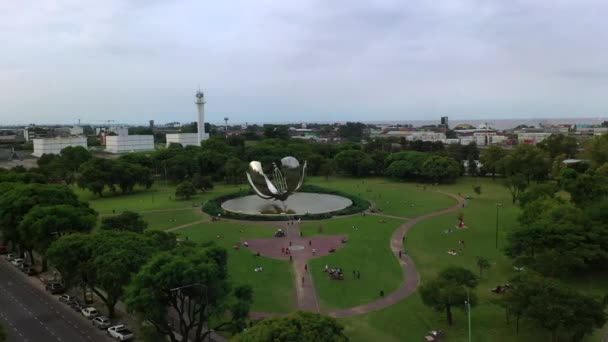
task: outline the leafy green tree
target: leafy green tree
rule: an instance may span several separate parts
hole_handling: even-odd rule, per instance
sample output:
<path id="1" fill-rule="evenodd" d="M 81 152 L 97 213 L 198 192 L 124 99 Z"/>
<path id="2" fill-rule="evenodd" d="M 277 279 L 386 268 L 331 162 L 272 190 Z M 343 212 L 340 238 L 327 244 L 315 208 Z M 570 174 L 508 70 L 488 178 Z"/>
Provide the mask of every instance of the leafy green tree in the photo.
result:
<path id="1" fill-rule="evenodd" d="M 62 281 L 68 288 L 80 285 L 83 291 L 83 301 L 84 299 L 88 281 L 91 270 L 89 263 L 92 257 L 92 251 L 91 234 L 77 233 L 63 236 L 53 242 L 47 250 L 47 256 L 51 264 L 61 273 Z"/>
<path id="2" fill-rule="evenodd" d="M 482 271 L 485 269 L 489 269 L 491 266 L 491 264 L 489 260 L 483 257 L 477 257 L 476 264 L 479 269 L 479 277 L 482 277 Z"/>
<path id="3" fill-rule="evenodd" d="M 515 314 L 517 318 L 517 330 L 519 326 L 519 317 L 524 316 L 530 319 L 540 326 L 550 331 L 552 335 L 552 341 L 557 341 L 557 334 L 560 329 L 568 333 L 572 341 L 581 341 L 585 336 L 593 333 L 593 329 L 602 327 L 606 321 L 605 302 L 586 295 L 581 294 L 549 278 L 543 278 L 532 274 L 514 282 L 513 286 L 503 297 L 504 306 L 507 310 L 507 314 Z"/>
<path id="4" fill-rule="evenodd" d="M 227 182 L 236 184 L 240 182 L 243 178 L 245 173 L 245 166 L 243 162 L 239 159 L 235 157 L 230 157 L 226 162 L 224 168 Z"/>
<path id="5" fill-rule="evenodd" d="M 608 196 L 608 176 L 596 172 L 592 170 L 591 170 L 579 175 L 573 180 L 563 183 L 565 189 L 570 193 L 572 201 L 577 205 L 581 207 L 592 203 Z"/>
<path id="6" fill-rule="evenodd" d="M 33 248 L 39 252 L 43 257 L 42 270 L 47 271 L 47 260 L 46 253 L 51 243 L 62 235 L 80 232 L 88 232 L 92 230 L 96 224 L 97 213 L 85 205 L 76 206 L 70 205 L 54 205 L 50 206 L 35 206 L 23 217 L 18 228 L 21 235 L 21 241 L 31 241 Z"/>
<path id="7" fill-rule="evenodd" d="M 477 277 L 469 270 L 459 267 L 452 266 L 443 270 L 436 279 L 430 281 L 420 287 L 420 294 L 424 304 L 439 312 L 445 312 L 449 326 L 453 324 L 452 309 L 454 307 L 464 308 L 464 303 L 468 301 L 472 307 L 476 305 L 477 301 L 476 293 L 469 291 L 477 288 Z"/>
<path id="8" fill-rule="evenodd" d="M 508 189 L 511 195 L 512 199 L 512 203 L 516 203 L 516 201 L 520 198 L 521 194 L 525 191 L 528 185 L 526 179 L 523 175 L 519 174 L 508 176 L 504 182 L 504 184 Z"/>
<path id="9" fill-rule="evenodd" d="M 92 154 L 85 148 L 81 146 L 69 146 L 61 150 L 60 154 L 62 163 L 67 170 L 74 172 L 78 170 L 81 164 L 85 163 L 92 158 Z"/>
<path id="10" fill-rule="evenodd" d="M 578 148 L 577 140 L 571 136 L 567 136 L 563 134 L 552 134 L 537 145 L 538 147 L 547 152 L 550 158 L 553 159 L 562 154 L 569 158 L 575 158 Z"/>
<path id="11" fill-rule="evenodd" d="M 492 174 L 492 179 L 495 179 L 495 174 L 500 170 L 501 164 L 501 160 L 507 155 L 503 148 L 497 145 L 491 145 L 481 153 L 480 160 L 484 170 Z"/>
<path id="12" fill-rule="evenodd" d="M 202 176 L 199 174 L 195 174 L 193 178 L 192 179 L 192 183 L 195 188 L 199 190 L 204 191 L 213 189 L 214 185 L 213 186 L 212 178 L 209 176 Z"/>
<path id="13" fill-rule="evenodd" d="M 37 206 L 70 205 L 78 207 L 82 205 L 72 190 L 65 186 L 57 185 L 35 184 L 0 183 L 0 228 L 5 241 L 14 243 L 28 249 L 32 258 L 32 242 L 30 239 L 24 240 L 22 235 L 19 232 L 19 226 L 22 220 L 28 213 L 31 209 Z"/>
<path id="14" fill-rule="evenodd" d="M 214 180 L 219 181 L 225 177 L 226 173 L 225 166 L 228 160 L 234 158 L 239 159 L 235 157 L 231 157 L 230 149 L 227 145 L 223 147 L 228 148 L 228 152 L 220 152 L 222 148 L 218 146 L 220 151 L 211 149 L 207 149 L 198 155 L 198 161 L 200 169 L 201 174 L 211 176 Z"/>
<path id="15" fill-rule="evenodd" d="M 604 134 L 604 135 L 594 137 L 591 141 L 588 142 L 585 148 L 585 152 L 587 156 L 591 161 L 593 167 L 597 167 L 604 164 L 608 162 L 608 135 Z"/>
<path id="16" fill-rule="evenodd" d="M 321 166 L 319 171 L 322 176 L 324 176 L 327 181 L 331 175 L 332 176 L 336 174 L 337 165 L 334 159 L 326 159 Z"/>
<path id="17" fill-rule="evenodd" d="M 289 139 L 289 136 L 288 127 L 284 125 L 273 125 L 265 124 L 264 127 L 264 137 L 268 139 L 278 139 L 285 140 Z"/>
<path id="18" fill-rule="evenodd" d="M 198 172 L 197 160 L 189 156 L 184 153 L 179 153 L 161 163 L 161 172 L 163 172 L 167 179 L 174 182 L 180 182 L 186 179 L 191 177 Z"/>
<path id="19" fill-rule="evenodd" d="M 217 332 L 226 331 L 234 333 L 241 332 L 245 327 L 252 299 L 252 289 L 246 285 L 232 289 L 228 280 L 227 251 L 212 244 L 205 245 L 182 245 L 171 251 L 157 254 L 136 274 L 127 289 L 125 299 L 128 308 L 146 322 L 154 326 L 158 332 L 166 336 L 173 342 L 190 340 L 199 342 L 204 340 L 210 332 L 202 328 L 206 326 Z M 179 323 L 172 329 L 170 325 L 169 311 L 175 312 Z M 176 335 L 174 328 L 181 336 Z"/>
<path id="20" fill-rule="evenodd" d="M 457 177 L 461 175 L 461 165 L 455 160 L 451 158 L 437 155 L 432 155 L 427 158 L 422 165 L 421 170 L 422 176 L 429 180 L 434 182 L 445 183 L 454 182 Z"/>
<path id="21" fill-rule="evenodd" d="M 232 340 L 236 342 L 253 341 L 297 342 L 319 341 L 328 342 L 345 342 L 349 340 L 344 333 L 344 327 L 334 318 L 311 312 L 298 311 L 282 317 L 267 318 L 257 323 L 246 331 L 235 336 Z"/>
<path id="22" fill-rule="evenodd" d="M 192 196 L 196 194 L 196 189 L 192 183 L 193 182 L 187 181 L 185 181 L 177 185 L 175 192 L 175 196 L 178 198 L 188 200 Z"/>
<path id="23" fill-rule="evenodd" d="M 470 157 L 467 161 L 467 174 L 470 176 L 477 176 L 479 172 L 478 168 L 477 161 L 471 158 Z"/>
<path id="24" fill-rule="evenodd" d="M 345 150 L 339 153 L 335 156 L 335 160 L 337 165 L 339 169 L 353 176 L 364 176 L 368 174 L 372 170 L 374 166 L 374 162 L 368 155 L 361 151 L 357 150 L 349 149 L 350 150 Z"/>
<path id="25" fill-rule="evenodd" d="M 363 132 L 366 127 L 366 125 L 362 123 L 358 122 L 354 123 L 355 122 L 347 122 L 346 124 L 338 127 L 338 136 L 352 142 L 359 142 L 364 138 Z"/>
<path id="26" fill-rule="evenodd" d="M 546 152 L 533 145 L 523 144 L 517 146 L 512 152 L 501 159 L 500 166 L 506 176 L 520 175 L 525 179 L 528 186 L 532 180 L 540 181 L 546 179 L 551 170 L 551 161 Z"/>
<path id="27" fill-rule="evenodd" d="M 98 158 L 93 158 L 82 164 L 79 169 L 79 175 L 77 183 L 80 188 L 86 189 L 101 197 L 103 196 L 103 192 L 106 186 L 112 187 L 112 161 L 108 159 Z"/>
<path id="28" fill-rule="evenodd" d="M 532 185 L 525 190 L 519 197 L 519 204 L 523 209 L 527 204 L 542 198 L 553 198 L 559 190 L 558 186 L 552 183 L 541 183 Z"/>
<path id="29" fill-rule="evenodd" d="M 147 262 L 150 258 L 159 248 L 155 241 L 136 233 L 121 231 L 123 232 L 106 232 L 102 234 L 91 234 L 91 250 L 92 258 L 88 263 L 90 273 L 87 280 L 96 294 L 103 300 L 107 307 L 110 317 L 114 317 L 115 313 L 115 306 L 118 301 L 123 295 L 124 288 L 130 283 L 132 274 L 138 272 L 141 266 Z"/>
<path id="30" fill-rule="evenodd" d="M 101 229 L 109 230 L 124 231 L 129 231 L 137 233 L 141 233 L 147 228 L 148 224 L 143 218 L 141 214 L 134 212 L 129 211 L 125 211 L 121 213 L 121 214 L 102 218 L 101 225 Z"/>

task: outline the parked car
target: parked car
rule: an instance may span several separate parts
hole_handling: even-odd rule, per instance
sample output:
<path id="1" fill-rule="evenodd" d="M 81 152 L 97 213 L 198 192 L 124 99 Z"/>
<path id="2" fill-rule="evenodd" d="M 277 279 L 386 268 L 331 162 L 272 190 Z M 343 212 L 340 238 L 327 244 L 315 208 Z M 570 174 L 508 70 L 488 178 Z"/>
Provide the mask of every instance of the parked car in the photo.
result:
<path id="1" fill-rule="evenodd" d="M 9 261 L 11 261 L 15 259 L 16 257 L 17 259 L 17 255 L 13 253 L 10 253 L 6 255 L 6 259 Z"/>
<path id="2" fill-rule="evenodd" d="M 25 260 L 21 258 L 16 258 L 11 261 L 11 262 L 14 266 L 18 267 L 24 264 Z"/>
<path id="3" fill-rule="evenodd" d="M 29 276 L 33 276 L 38 275 L 38 270 L 36 268 L 29 266 L 22 268 L 22 272 L 23 272 Z"/>
<path id="4" fill-rule="evenodd" d="M 28 262 L 24 262 L 20 265 L 18 267 L 21 272 L 26 273 L 29 268 L 31 268 L 32 265 Z"/>
<path id="5" fill-rule="evenodd" d="M 53 294 L 60 294 L 66 291 L 64 285 L 58 282 L 48 282 L 45 289 Z"/>
<path id="6" fill-rule="evenodd" d="M 134 338 L 134 336 L 133 332 L 123 325 L 117 325 L 111 327 L 107 329 L 108 335 L 120 341 L 126 341 L 130 340 Z"/>
<path id="7" fill-rule="evenodd" d="M 72 299 L 66 303 L 70 306 L 70 307 L 76 311 L 80 312 L 84 307 L 84 306 L 80 300 L 72 297 Z"/>
<path id="8" fill-rule="evenodd" d="M 66 294 L 64 294 L 59 297 L 59 301 L 67 304 L 68 303 L 72 300 L 75 299 L 74 297 Z"/>
<path id="9" fill-rule="evenodd" d="M 99 316 L 92 319 L 92 324 L 95 326 L 100 329 L 106 329 L 110 327 L 111 326 L 111 322 L 109 318 L 104 316 Z"/>
<path id="10" fill-rule="evenodd" d="M 96 317 L 99 316 L 99 312 L 93 307 L 82 308 L 81 312 L 85 318 L 86 317 L 87 319 L 91 319 Z"/>

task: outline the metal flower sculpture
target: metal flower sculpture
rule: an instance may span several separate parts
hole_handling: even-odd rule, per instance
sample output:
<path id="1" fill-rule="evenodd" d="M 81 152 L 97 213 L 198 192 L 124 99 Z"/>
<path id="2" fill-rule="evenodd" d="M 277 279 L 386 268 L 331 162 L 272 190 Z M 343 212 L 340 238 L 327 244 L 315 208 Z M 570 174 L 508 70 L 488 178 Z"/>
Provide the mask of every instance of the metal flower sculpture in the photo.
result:
<path id="1" fill-rule="evenodd" d="M 280 169 L 274 162 L 272 174 L 270 178 L 263 172 L 262 164 L 258 161 L 251 161 L 246 172 L 248 181 L 258 196 L 264 199 L 271 199 L 284 201 L 302 186 L 305 177 L 306 161 L 302 167 L 295 157 L 288 156 L 281 159 Z"/>

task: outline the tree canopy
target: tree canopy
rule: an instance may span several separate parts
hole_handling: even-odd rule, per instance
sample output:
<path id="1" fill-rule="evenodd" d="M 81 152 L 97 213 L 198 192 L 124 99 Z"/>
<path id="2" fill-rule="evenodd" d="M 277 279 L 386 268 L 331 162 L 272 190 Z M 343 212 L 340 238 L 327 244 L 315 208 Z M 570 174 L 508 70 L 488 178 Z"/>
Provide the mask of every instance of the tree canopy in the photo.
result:
<path id="1" fill-rule="evenodd" d="M 101 223 L 101 229 L 123 231 L 129 231 L 137 233 L 141 233 L 147 228 L 148 224 L 143 218 L 141 214 L 134 212 L 129 211 L 125 211 L 121 213 L 122 214 L 107 217 L 103 217 Z"/>

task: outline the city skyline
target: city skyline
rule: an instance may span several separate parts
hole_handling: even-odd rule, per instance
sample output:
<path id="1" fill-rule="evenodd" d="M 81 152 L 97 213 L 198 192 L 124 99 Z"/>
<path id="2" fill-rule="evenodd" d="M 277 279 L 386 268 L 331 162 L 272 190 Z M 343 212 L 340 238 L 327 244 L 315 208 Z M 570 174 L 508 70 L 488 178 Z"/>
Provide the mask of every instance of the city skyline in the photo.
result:
<path id="1" fill-rule="evenodd" d="M 113 120 L 128 123 L 195 121 L 196 109 L 192 96 L 199 86 L 206 94 L 208 122 L 221 123 L 226 115 L 231 122 L 400 121 L 433 119 L 445 115 L 461 120 L 497 120 L 502 119 L 604 117 L 607 102 L 604 95 L 608 87 L 608 47 L 600 43 L 608 38 L 608 24 L 603 19 L 608 12 L 608 4 L 600 1 L 538 1 L 534 3 L 491 1 L 382 1 L 371 4 L 360 2 L 255 2 L 235 1 L 205 4 L 193 1 L 169 2 L 112 1 L 84 4 L 70 0 L 29 3 L 7 2 L 0 4 L 0 40 L 10 53 L 0 57 L 0 121 L 15 124 Z"/>

